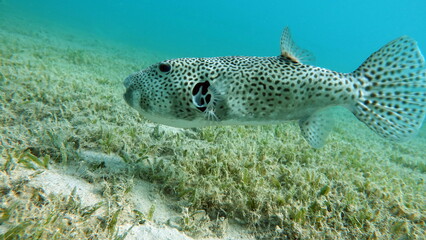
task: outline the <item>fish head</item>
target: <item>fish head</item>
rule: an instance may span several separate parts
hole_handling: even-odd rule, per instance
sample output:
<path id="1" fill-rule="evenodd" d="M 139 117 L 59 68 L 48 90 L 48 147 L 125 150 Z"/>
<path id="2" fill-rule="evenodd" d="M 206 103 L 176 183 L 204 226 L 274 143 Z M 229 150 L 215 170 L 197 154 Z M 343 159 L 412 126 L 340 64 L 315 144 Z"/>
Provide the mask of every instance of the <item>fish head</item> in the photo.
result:
<path id="1" fill-rule="evenodd" d="M 123 96 L 126 102 L 140 113 L 146 118 L 151 121 L 175 127 L 197 127 L 211 125 L 206 117 L 214 106 L 215 100 L 213 89 L 208 80 L 209 70 L 200 66 L 198 58 L 187 58 L 185 59 L 175 59 L 163 61 L 155 64 L 141 71 L 132 74 L 124 80 L 124 85 L 127 89 Z"/>

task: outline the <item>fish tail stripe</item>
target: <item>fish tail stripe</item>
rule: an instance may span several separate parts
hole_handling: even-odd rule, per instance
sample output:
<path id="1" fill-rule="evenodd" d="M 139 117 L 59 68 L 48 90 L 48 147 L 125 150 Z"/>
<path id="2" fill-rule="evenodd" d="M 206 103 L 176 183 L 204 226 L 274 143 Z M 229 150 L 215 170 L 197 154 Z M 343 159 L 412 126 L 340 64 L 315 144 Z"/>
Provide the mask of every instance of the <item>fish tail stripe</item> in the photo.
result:
<path id="1" fill-rule="evenodd" d="M 371 55 L 352 75 L 356 77 L 363 88 L 362 94 L 355 105 L 353 112 L 357 118 L 363 122 L 370 128 L 383 137 L 394 140 L 404 140 L 417 133 L 424 120 L 426 111 L 426 72 L 425 61 L 415 41 L 407 36 L 403 36 L 389 43 L 376 52 Z"/>

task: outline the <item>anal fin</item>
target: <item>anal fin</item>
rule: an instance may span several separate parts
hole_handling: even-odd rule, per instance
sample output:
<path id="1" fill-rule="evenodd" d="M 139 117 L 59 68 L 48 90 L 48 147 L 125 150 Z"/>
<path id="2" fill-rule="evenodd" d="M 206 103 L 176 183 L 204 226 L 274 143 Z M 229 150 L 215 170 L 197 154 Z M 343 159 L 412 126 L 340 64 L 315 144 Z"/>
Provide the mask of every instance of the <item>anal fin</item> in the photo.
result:
<path id="1" fill-rule="evenodd" d="M 331 129 L 333 124 L 333 120 L 330 116 L 328 111 L 319 111 L 308 117 L 299 120 L 299 126 L 301 130 L 302 135 L 309 144 L 314 148 L 321 148 L 325 143 L 327 137 Z"/>

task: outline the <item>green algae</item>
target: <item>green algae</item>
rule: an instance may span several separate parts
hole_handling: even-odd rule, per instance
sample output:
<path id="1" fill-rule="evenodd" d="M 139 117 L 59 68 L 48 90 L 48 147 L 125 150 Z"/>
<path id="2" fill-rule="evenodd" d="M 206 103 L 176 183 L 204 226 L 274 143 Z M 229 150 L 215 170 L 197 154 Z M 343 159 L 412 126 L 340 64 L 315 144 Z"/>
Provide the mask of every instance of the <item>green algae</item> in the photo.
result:
<path id="1" fill-rule="evenodd" d="M 153 219 L 155 206 L 147 213 L 122 208 L 135 177 L 155 182 L 169 197 L 177 199 L 175 205 L 182 210 L 182 217 L 174 222 L 176 227 L 195 236 L 203 236 L 202 231 L 221 237 L 227 220 L 247 226 L 258 239 L 340 239 L 345 238 L 368 239 L 421 239 L 425 237 L 425 158 L 424 143 L 426 136 L 424 129 L 416 140 L 407 144 L 397 144 L 381 140 L 350 116 L 343 112 L 326 146 L 320 150 L 311 149 L 300 135 L 297 124 L 289 122 L 279 125 L 251 127 L 212 127 L 195 130 L 177 130 L 149 123 L 126 105 L 122 98 L 123 88 L 120 83 L 126 75 L 160 59 L 142 52 L 138 57 L 117 48 L 84 40 L 62 38 L 60 34 L 47 43 L 42 40 L 52 37 L 41 31 L 3 24 L 0 33 L 0 75 L 1 85 L 0 148 L 4 162 L 1 172 L 4 181 L 2 185 L 1 222 L 9 227 L 4 236 L 51 237 L 118 237 L 116 229 L 118 223 L 129 219 L 137 225 Z M 107 199 L 105 203 L 83 208 L 72 191 L 69 196 L 47 196 L 42 191 L 26 186 L 26 179 L 5 180 L 21 167 L 38 171 L 54 166 L 66 166 L 85 164 L 81 177 L 89 182 L 102 185 L 102 196 Z M 120 156 L 127 167 L 126 173 L 116 177 L 102 169 L 102 164 L 94 164 L 82 163 L 78 153 L 82 150 L 91 150 Z M 78 220 L 68 225 L 65 215 L 71 215 Z M 103 208 L 105 216 L 94 218 L 93 214 Z M 82 226 L 86 221 L 91 223 L 90 228 Z M 40 224 L 38 219 L 48 219 Z"/>

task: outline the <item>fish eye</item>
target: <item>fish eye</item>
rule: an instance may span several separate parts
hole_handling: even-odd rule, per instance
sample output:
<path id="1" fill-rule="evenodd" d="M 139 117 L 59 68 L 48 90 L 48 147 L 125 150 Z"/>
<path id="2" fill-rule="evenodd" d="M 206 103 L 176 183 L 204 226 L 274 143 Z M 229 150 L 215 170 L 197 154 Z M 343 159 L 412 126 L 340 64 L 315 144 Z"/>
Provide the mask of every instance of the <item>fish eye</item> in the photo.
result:
<path id="1" fill-rule="evenodd" d="M 170 71 L 171 69 L 171 65 L 168 63 L 160 63 L 159 66 L 159 70 L 162 72 L 166 73 Z"/>

